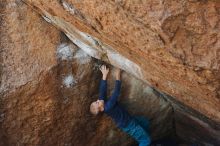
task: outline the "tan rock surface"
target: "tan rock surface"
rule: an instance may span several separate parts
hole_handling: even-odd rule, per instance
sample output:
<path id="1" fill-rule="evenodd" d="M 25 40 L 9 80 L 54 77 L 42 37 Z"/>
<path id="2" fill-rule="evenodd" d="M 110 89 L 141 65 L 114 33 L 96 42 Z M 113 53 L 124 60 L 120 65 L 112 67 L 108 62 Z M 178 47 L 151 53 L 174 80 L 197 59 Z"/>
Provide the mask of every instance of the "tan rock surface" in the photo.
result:
<path id="1" fill-rule="evenodd" d="M 170 135 L 175 131 L 180 138 L 187 141 L 204 144 L 219 144 L 220 119 L 219 98 L 219 2 L 211 1 L 204 2 L 182 0 L 178 1 L 136 1 L 106 1 L 100 2 L 95 0 L 75 1 L 25 0 L 29 5 L 35 8 L 35 12 L 19 0 L 0 1 L 0 59 L 1 63 L 0 70 L 0 146 L 26 145 L 31 146 L 54 146 L 59 145 L 70 146 L 74 145 L 107 146 L 123 146 L 133 145 L 134 141 L 116 128 L 108 117 L 92 117 L 89 113 L 89 104 L 98 97 L 98 85 L 100 77 L 97 67 L 101 61 L 91 58 L 90 56 L 103 60 L 126 71 L 123 75 L 123 83 L 120 101 L 133 115 L 143 115 L 151 119 L 151 136 L 155 139 Z M 167 97 L 150 87 L 146 82 L 167 93 L 175 97 Z M 73 44 L 59 31 L 45 21 L 54 25 L 66 34 L 77 47 Z M 114 78 L 110 75 L 109 84 L 109 94 L 113 87 Z M 44 16 L 45 22 L 36 12 Z M 189 128 L 193 127 L 198 130 L 195 132 Z M 133 75 L 142 80 L 135 79 Z"/>
<path id="2" fill-rule="evenodd" d="M 87 0 L 83 1 L 71 0 L 54 1 L 36 0 L 24 0 L 26 3 L 35 8 L 35 10 L 44 16 L 47 21 L 53 24 L 68 35 L 72 41 L 77 36 L 76 31 L 84 32 L 97 39 L 103 44 L 109 46 L 122 55 L 139 66 L 143 75 L 142 80 L 150 82 L 151 85 L 173 96 L 178 100 L 214 120 L 220 122 L 219 75 L 219 24 L 219 11 L 220 4 L 216 1 L 189 1 L 185 0 L 177 1 L 124 1 L 109 1 Z"/>
<path id="3" fill-rule="evenodd" d="M 1 81 L 0 92 L 9 92 L 13 91 L 18 87 L 26 84 L 31 81 L 35 79 L 43 72 L 52 68 L 55 64 L 56 66 L 55 49 L 59 41 L 59 33 L 53 26 L 49 25 L 39 17 L 39 15 L 34 12 L 29 8 L 21 1 L 12 0 L 10 1 L 2 1 L 1 4 L 1 34 L 0 42 L 1 48 Z"/>
<path id="4" fill-rule="evenodd" d="M 98 85 L 101 77 L 97 67 L 99 61 L 93 59 L 80 49 L 73 44 L 59 31 L 45 21 L 35 12 L 20 1 L 14 0 L 5 1 L 0 4 L 1 16 L 1 39 L 0 43 L 1 47 L 1 75 L 0 118 L 0 146 L 12 146 L 16 145 L 39 146 L 69 146 L 71 145 L 84 146 L 88 144 L 96 146 L 99 145 L 128 145 L 134 143 L 131 139 L 116 128 L 109 118 L 103 117 L 96 118 L 91 116 L 89 112 L 89 104 L 98 97 Z M 153 123 L 152 135 L 154 139 L 173 133 L 172 122 L 172 108 L 170 103 L 152 93 L 149 86 L 129 75 L 124 72 L 123 79 L 123 92 L 124 97 L 127 101 L 126 105 L 132 104 L 134 99 L 143 99 L 138 101 L 133 105 L 132 112 L 138 114 L 139 110 L 138 106 L 145 100 L 145 105 L 150 104 L 149 106 L 157 106 L 157 110 L 143 108 L 142 114 L 150 118 Z M 113 82 L 109 82 L 110 90 L 113 86 Z M 121 139 L 121 141 L 114 141 L 115 138 Z M 160 119 L 154 117 L 160 117 Z"/>

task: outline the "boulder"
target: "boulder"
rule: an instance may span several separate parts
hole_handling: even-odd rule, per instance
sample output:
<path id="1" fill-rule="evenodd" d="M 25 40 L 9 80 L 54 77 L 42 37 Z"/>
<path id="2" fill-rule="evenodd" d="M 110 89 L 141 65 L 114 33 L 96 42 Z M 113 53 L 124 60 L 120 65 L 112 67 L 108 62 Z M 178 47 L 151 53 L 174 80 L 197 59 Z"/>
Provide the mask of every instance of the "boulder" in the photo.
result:
<path id="1" fill-rule="evenodd" d="M 127 146 L 135 144 L 134 140 L 117 128 L 110 118 L 104 115 L 95 117 L 89 113 L 89 104 L 98 98 L 98 88 L 101 77 L 99 66 L 105 62 L 112 71 L 116 67 L 122 68 L 122 90 L 119 101 L 132 115 L 144 116 L 150 120 L 150 134 L 153 141 L 166 137 L 172 137 L 180 143 L 191 143 L 203 145 L 220 145 L 220 112 L 219 83 L 220 79 L 219 72 L 219 43 L 220 32 L 219 13 L 220 2 L 212 0 L 203 1 L 191 0 L 172 1 L 168 0 L 163 2 L 159 0 L 141 1 L 124 0 L 110 1 L 86 0 L 82 1 L 74 0 L 46 1 L 40 0 L 7 0 L 0 3 L 0 30 L 1 34 L 0 41 L 0 84 L 0 146 L 24 145 L 31 146 L 52 146 L 56 145 L 69 146 L 88 146 Z M 108 79 L 108 97 L 114 87 L 114 77 L 111 71 Z"/>

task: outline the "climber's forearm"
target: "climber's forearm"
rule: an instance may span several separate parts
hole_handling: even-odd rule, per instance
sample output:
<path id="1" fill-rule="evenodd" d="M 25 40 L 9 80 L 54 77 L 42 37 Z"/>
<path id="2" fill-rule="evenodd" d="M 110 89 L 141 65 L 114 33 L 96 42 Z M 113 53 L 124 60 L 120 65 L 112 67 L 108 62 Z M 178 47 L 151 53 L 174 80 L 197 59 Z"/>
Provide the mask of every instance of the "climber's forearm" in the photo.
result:
<path id="1" fill-rule="evenodd" d="M 112 108 L 112 106 L 113 108 L 116 103 L 120 93 L 121 85 L 121 81 L 117 80 L 115 82 L 115 87 L 112 95 L 109 99 L 105 105 L 105 110 L 108 110 Z"/>
<path id="2" fill-rule="evenodd" d="M 121 71 L 118 67 L 115 72 L 115 76 L 116 80 L 120 81 L 121 75 Z"/>
<path id="3" fill-rule="evenodd" d="M 107 78 L 107 74 L 103 74 L 102 79 L 102 80 L 106 80 Z"/>
<path id="4" fill-rule="evenodd" d="M 107 95 L 107 81 L 106 80 L 102 80 L 100 81 L 99 92 L 99 99 L 101 100 L 105 100 L 105 99 Z"/>
<path id="5" fill-rule="evenodd" d="M 116 76 L 116 80 L 120 81 L 120 74 Z"/>

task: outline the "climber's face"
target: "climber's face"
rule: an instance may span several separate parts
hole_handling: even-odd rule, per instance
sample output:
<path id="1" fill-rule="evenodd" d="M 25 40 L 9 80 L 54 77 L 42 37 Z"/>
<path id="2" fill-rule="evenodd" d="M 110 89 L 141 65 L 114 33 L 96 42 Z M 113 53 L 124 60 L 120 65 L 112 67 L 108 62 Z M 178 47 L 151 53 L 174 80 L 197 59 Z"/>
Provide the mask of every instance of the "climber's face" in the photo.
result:
<path id="1" fill-rule="evenodd" d="M 104 111 L 104 100 L 100 100 L 98 99 L 97 101 L 93 102 L 90 106 L 90 112 L 95 115 L 97 115 L 100 111 Z"/>

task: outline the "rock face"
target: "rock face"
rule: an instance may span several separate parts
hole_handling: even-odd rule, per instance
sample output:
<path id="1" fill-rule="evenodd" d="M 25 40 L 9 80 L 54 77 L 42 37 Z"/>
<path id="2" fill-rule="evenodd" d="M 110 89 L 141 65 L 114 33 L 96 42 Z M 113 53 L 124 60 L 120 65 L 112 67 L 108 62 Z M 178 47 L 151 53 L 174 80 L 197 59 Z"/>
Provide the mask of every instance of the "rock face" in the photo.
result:
<path id="1" fill-rule="evenodd" d="M 0 41 L 0 58 L 1 62 L 0 71 L 0 146 L 26 145 L 31 146 L 61 146 L 83 146 L 87 145 L 92 146 L 126 146 L 133 145 L 134 141 L 115 127 L 111 120 L 104 116 L 94 117 L 89 114 L 89 104 L 98 97 L 98 86 L 101 75 L 97 67 L 102 63 L 100 60 L 107 62 L 112 71 L 112 65 L 123 69 L 122 82 L 122 90 L 120 101 L 132 115 L 141 115 L 149 118 L 151 122 L 150 133 L 153 140 L 176 134 L 182 140 L 203 145 L 220 145 L 220 100 L 219 93 L 220 77 L 219 70 L 220 62 L 219 58 L 220 18 L 220 3 L 216 1 L 208 1 L 186 0 L 176 1 L 168 0 L 134 1 L 130 0 L 110 1 L 86 0 L 82 1 L 74 0 L 47 1 L 43 0 L 7 0 L 0 3 L 0 30 L 1 34 Z M 110 74 L 108 92 L 109 96 L 114 86 L 114 77 Z M 165 92 L 160 92 L 155 89 Z"/>
<path id="2" fill-rule="evenodd" d="M 1 3 L 1 39 L 1 63 L 1 80 L 1 84 L 0 89 L 1 93 L 4 92 L 13 91 L 18 87 L 24 85 L 35 78 L 35 79 L 43 72 L 50 69 L 56 64 L 55 53 L 55 49 L 60 40 L 59 33 L 60 32 L 40 19 L 38 15 L 20 1 L 11 1 L 9 2 L 5 1 Z M 52 39 L 45 39 L 50 38 Z M 50 33 L 47 32 L 50 31 Z"/>
<path id="3" fill-rule="evenodd" d="M 135 64 L 136 75 L 141 79 L 149 83 L 153 86 L 173 96 L 178 100 L 214 120 L 220 122 L 219 77 L 219 36 L 219 21 L 220 17 L 218 12 L 220 6 L 219 2 L 211 1 L 189 1 L 185 0 L 177 1 L 164 1 L 159 0 L 147 1 L 122 1 L 107 1 L 103 2 L 96 0 L 86 0 L 82 2 L 77 0 L 66 0 L 49 2 L 42 0 L 25 0 L 23 1 L 32 6 L 49 22 L 53 24 L 66 33 L 72 41 L 95 57 L 102 58 L 114 62 L 117 57 L 113 57 L 108 53 L 109 47 Z M 96 44 L 90 41 L 96 39 Z M 93 39 L 87 38 L 92 36 Z"/>
<path id="4" fill-rule="evenodd" d="M 71 42 L 59 31 L 45 21 L 34 11 L 22 2 L 16 1 L 6 1 L 1 4 L 1 9 L 3 16 L 1 19 L 1 80 L 0 116 L 0 146 L 24 145 L 31 146 L 39 145 L 44 146 L 57 145 L 68 146 L 72 145 L 83 146 L 88 145 L 93 146 L 102 145 L 104 146 L 127 145 L 134 144 L 133 140 L 116 128 L 109 118 L 105 117 L 93 117 L 89 112 L 89 104 L 98 97 L 98 87 L 101 75 L 98 69 L 100 62 L 89 56 L 82 50 Z M 121 99 L 124 104 L 132 114 L 145 116 L 149 118 L 151 122 L 151 134 L 153 139 L 163 137 L 174 133 L 173 124 L 173 112 L 171 104 L 164 99 L 156 95 L 151 87 L 139 80 L 124 72 L 123 75 L 123 82 Z M 109 96 L 114 84 L 114 78 L 110 75 L 109 82 Z M 139 106 L 144 106 L 140 111 Z"/>

